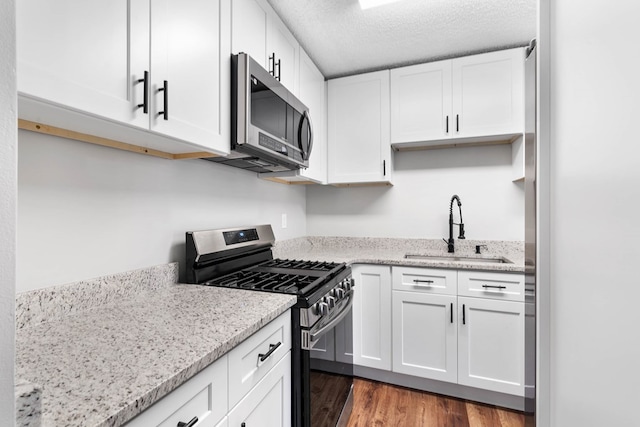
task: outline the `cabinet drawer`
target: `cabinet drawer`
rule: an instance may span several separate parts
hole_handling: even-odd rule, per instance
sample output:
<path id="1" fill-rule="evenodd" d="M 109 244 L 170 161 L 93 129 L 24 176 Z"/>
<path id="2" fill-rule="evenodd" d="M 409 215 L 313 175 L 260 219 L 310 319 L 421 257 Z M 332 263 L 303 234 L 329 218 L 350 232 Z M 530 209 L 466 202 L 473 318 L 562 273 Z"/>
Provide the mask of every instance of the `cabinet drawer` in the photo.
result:
<path id="1" fill-rule="evenodd" d="M 425 268 L 403 267 L 393 267 L 392 271 L 393 279 L 393 289 L 396 290 L 434 293 L 451 295 L 455 295 L 457 291 L 457 270 Z"/>
<path id="2" fill-rule="evenodd" d="M 458 271 L 458 294 L 464 296 L 488 298 L 517 301 L 524 301 L 524 274 L 517 274 L 486 272 L 468 271 Z"/>
<path id="3" fill-rule="evenodd" d="M 228 414 L 229 426 L 236 427 L 244 426 L 249 427 L 290 427 L 292 419 L 291 404 L 291 353 L 287 352 L 283 358 L 269 372 Z"/>
<path id="4" fill-rule="evenodd" d="M 287 311 L 240 344 L 229 353 L 229 407 L 231 408 L 239 402 L 291 348 L 291 313 Z M 270 350 L 271 346 L 278 345 L 268 357 L 264 358 Z"/>
<path id="5" fill-rule="evenodd" d="M 228 410 L 227 393 L 227 355 L 223 357 L 177 388 L 127 424 L 127 427 L 148 427 L 152 426 L 165 427 L 175 427 L 180 422 L 187 423 L 196 417 L 199 421 L 193 427 L 211 427 L 224 418 Z"/>

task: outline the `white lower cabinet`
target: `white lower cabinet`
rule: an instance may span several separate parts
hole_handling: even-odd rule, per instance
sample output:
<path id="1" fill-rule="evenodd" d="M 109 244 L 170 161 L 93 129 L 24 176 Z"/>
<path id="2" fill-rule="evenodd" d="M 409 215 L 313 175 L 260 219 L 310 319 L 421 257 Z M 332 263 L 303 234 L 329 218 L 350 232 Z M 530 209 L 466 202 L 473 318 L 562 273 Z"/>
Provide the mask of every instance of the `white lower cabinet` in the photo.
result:
<path id="1" fill-rule="evenodd" d="M 291 312 L 286 311 L 233 349 L 129 422 L 126 427 L 172 427 L 193 422 L 194 427 L 258 426 L 265 427 L 287 427 L 291 425 Z"/>
<path id="2" fill-rule="evenodd" d="M 368 368 L 444 382 L 516 396 L 525 396 L 525 309 L 522 274 L 413 267 L 395 267 L 368 265 L 353 265 L 352 270 L 356 287 L 353 311 L 353 360 L 355 365 Z M 344 349 L 344 332 L 336 328 L 336 361 Z M 376 379 L 385 381 L 388 373 Z"/>
<path id="3" fill-rule="evenodd" d="M 393 291 L 393 371 L 400 373 L 449 382 L 457 382 L 457 324 L 456 317 L 457 305 L 455 296 L 401 291 Z"/>
<path id="4" fill-rule="evenodd" d="M 233 426 L 256 427 L 286 427 L 291 425 L 291 354 L 289 351 L 278 363 L 229 413 L 229 425 Z"/>
<path id="5" fill-rule="evenodd" d="M 196 427 L 213 427 L 224 418 L 228 411 L 227 388 L 227 374 L 228 370 L 227 359 L 226 355 L 213 363 L 139 415 L 128 423 L 126 427 L 147 427 L 151 426 L 168 427 L 175 427 L 179 422 L 188 423 L 197 417 Z"/>
<path id="6" fill-rule="evenodd" d="M 386 266 L 355 265 L 352 269 L 355 290 L 354 302 L 352 311 L 353 317 L 353 364 L 385 370 L 391 370 L 391 268 Z"/>
<path id="7" fill-rule="evenodd" d="M 458 297 L 459 326 L 458 333 L 458 384 L 510 394 L 524 395 L 524 376 L 525 370 L 524 357 L 525 303 L 478 298 Z"/>

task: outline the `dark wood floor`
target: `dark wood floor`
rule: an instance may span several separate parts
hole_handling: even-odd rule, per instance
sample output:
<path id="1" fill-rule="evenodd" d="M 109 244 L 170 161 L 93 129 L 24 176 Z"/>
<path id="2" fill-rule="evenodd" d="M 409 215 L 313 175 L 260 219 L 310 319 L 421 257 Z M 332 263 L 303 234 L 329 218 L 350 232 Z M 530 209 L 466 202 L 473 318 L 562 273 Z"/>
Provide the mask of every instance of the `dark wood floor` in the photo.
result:
<path id="1" fill-rule="evenodd" d="M 354 383 L 354 408 L 347 427 L 371 427 L 376 426 L 385 427 L 389 426 L 424 427 L 525 427 L 525 417 L 522 413 L 495 407 L 442 396 L 377 382 L 355 378 Z"/>

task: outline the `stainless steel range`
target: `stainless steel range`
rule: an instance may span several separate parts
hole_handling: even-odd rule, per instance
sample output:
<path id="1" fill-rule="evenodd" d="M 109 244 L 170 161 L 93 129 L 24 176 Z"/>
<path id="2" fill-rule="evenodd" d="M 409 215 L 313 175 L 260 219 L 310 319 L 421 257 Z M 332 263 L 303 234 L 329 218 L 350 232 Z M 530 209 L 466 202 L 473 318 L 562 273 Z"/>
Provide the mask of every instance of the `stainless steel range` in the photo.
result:
<path id="1" fill-rule="evenodd" d="M 297 302 L 292 309 L 292 425 L 307 427 L 346 425 L 352 408 L 353 369 L 351 363 L 343 363 L 329 372 L 320 372 L 318 366 L 312 362 L 310 352 L 314 344 L 350 313 L 354 292 L 350 268 L 342 263 L 273 259 L 272 248 L 275 240 L 271 225 L 261 225 L 248 227 L 186 232 L 186 243 L 187 282 L 202 285 L 235 288 L 253 291 L 287 293 L 297 295 Z"/>

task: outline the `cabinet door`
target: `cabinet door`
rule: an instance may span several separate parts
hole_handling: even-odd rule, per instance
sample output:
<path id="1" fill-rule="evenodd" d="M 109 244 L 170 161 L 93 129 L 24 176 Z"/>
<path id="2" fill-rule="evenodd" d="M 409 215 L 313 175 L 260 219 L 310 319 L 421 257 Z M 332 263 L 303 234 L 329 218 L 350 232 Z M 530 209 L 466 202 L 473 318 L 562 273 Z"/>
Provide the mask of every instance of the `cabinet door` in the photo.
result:
<path id="1" fill-rule="evenodd" d="M 198 418 L 197 426 L 208 427 L 213 427 L 221 420 L 223 420 L 228 410 L 227 385 L 227 356 L 225 355 L 201 371 L 126 424 L 127 427 L 146 427 L 150 426 L 167 427 L 174 427 L 180 423 L 187 423 L 194 418 Z"/>
<path id="2" fill-rule="evenodd" d="M 152 33 L 151 78 L 151 129 L 156 132 L 177 138 L 221 154 L 229 154 L 230 58 L 230 0 L 152 0 L 151 29 Z M 167 82 L 168 88 L 163 91 L 163 82 Z"/>
<path id="3" fill-rule="evenodd" d="M 458 383 L 464 385 L 516 395 L 523 396 L 524 392 L 524 324 L 525 320 L 524 303 L 476 298 L 458 297 Z"/>
<path id="4" fill-rule="evenodd" d="M 447 60 L 395 69 L 391 70 L 391 143 L 397 143 L 443 139 L 451 137 L 454 123 L 451 114 L 452 103 L 451 82 L 451 61 Z"/>
<path id="5" fill-rule="evenodd" d="M 454 114 L 455 136 L 462 137 L 469 137 L 523 132 L 524 116 L 524 48 L 514 49 L 464 57 L 452 60 L 453 116 Z"/>
<path id="6" fill-rule="evenodd" d="M 255 60 L 265 68 L 267 68 L 267 51 L 266 45 L 267 25 L 268 7 L 261 2 L 254 0 L 232 0 L 232 53 L 237 54 L 243 52 L 248 54 Z"/>
<path id="7" fill-rule="evenodd" d="M 415 292 L 393 291 L 393 371 L 400 373 L 456 383 L 457 377 L 457 335 L 456 296 L 439 295 Z"/>
<path id="8" fill-rule="evenodd" d="M 321 183 L 325 183 L 327 178 L 326 161 L 326 142 L 325 119 L 326 107 L 325 100 L 326 96 L 324 78 L 313 62 L 301 48 L 300 52 L 299 73 L 300 78 L 299 83 L 299 99 L 308 107 L 313 126 L 314 140 L 308 168 L 301 170 L 301 175 L 310 179 Z"/>
<path id="9" fill-rule="evenodd" d="M 131 125 L 148 128 L 148 116 L 136 106 L 143 103 L 144 84 L 138 82 L 149 69 L 149 0 L 98 0 L 89 2 L 82 0 L 25 0 L 17 2 L 18 91 L 23 95 Z M 20 117 L 35 120 L 40 117 Z"/>
<path id="10" fill-rule="evenodd" d="M 390 147 L 389 78 L 389 70 L 330 80 L 328 84 L 328 179 L 330 184 L 378 182 L 390 182 L 391 163 L 390 158 Z"/>
<path id="11" fill-rule="evenodd" d="M 229 425 L 234 426 L 246 425 L 247 427 L 256 426 L 281 426 L 286 427 L 291 426 L 291 354 L 289 351 L 278 363 L 238 404 L 228 415 Z"/>
<path id="12" fill-rule="evenodd" d="M 353 267 L 352 271 L 355 287 L 355 297 L 352 311 L 353 317 L 353 364 L 385 370 L 391 370 L 391 280 L 390 267 L 382 266 L 359 265 Z"/>
<path id="13" fill-rule="evenodd" d="M 294 37 L 273 11 L 269 16 L 267 22 L 267 55 L 275 55 L 276 69 L 275 75 L 279 77 L 280 82 L 291 92 L 296 96 L 298 93 L 298 73 L 299 51 L 299 44 Z"/>

